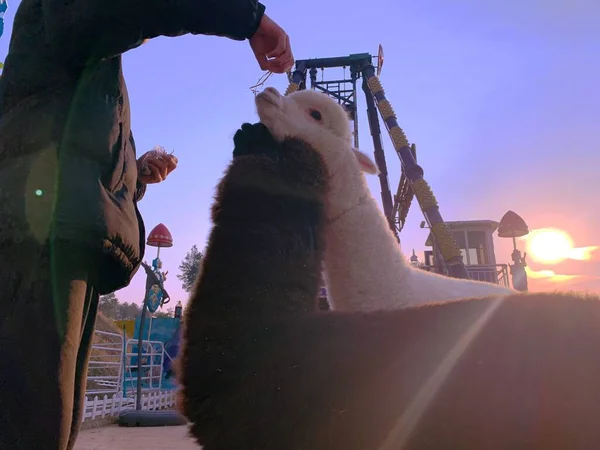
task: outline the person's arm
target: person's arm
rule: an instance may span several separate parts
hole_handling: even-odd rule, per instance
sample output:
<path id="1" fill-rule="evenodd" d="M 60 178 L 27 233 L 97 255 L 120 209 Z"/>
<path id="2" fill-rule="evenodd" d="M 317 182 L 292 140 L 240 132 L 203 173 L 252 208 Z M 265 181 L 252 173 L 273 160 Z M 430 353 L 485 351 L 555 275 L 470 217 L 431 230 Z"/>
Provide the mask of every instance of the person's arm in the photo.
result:
<path id="1" fill-rule="evenodd" d="M 118 55 L 138 46 L 145 40 L 159 36 L 179 36 L 187 33 L 219 36 L 241 41 L 252 37 L 257 30 L 266 8 L 256 0 L 117 0 L 110 2 L 102 0 L 42 0 L 45 32 L 49 43 L 59 58 L 72 62 L 85 63 Z"/>

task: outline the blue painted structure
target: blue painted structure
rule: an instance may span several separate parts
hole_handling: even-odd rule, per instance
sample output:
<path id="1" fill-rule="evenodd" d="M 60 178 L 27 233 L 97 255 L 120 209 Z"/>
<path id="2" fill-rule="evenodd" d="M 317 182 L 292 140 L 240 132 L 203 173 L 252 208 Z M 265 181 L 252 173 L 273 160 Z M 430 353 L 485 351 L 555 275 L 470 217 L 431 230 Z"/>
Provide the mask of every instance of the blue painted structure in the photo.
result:
<path id="1" fill-rule="evenodd" d="M 181 332 L 181 318 L 175 318 L 161 317 L 152 319 L 151 325 L 149 317 L 145 319 L 143 327 L 143 340 L 158 341 L 163 342 L 166 355 L 163 361 L 163 389 L 175 388 L 174 379 L 171 377 L 172 373 L 172 362 L 178 354 L 180 346 Z M 135 319 L 134 338 L 137 338 L 140 327 L 140 319 Z M 134 355 L 131 359 L 131 365 L 137 364 L 137 359 Z M 150 331 L 150 336 L 147 335 L 149 329 Z"/>

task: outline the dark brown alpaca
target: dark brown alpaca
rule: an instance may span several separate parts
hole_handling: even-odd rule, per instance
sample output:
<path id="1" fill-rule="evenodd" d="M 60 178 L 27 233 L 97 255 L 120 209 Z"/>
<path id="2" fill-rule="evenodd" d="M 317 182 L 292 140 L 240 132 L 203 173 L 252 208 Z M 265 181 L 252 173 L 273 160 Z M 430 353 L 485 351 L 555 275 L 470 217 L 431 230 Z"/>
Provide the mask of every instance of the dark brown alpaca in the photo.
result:
<path id="1" fill-rule="evenodd" d="M 326 174 L 320 155 L 301 141 L 290 139 L 278 145 L 263 125 L 245 125 L 235 136 L 234 159 L 217 189 L 216 199 L 212 211 L 213 227 L 200 273 L 186 311 L 182 352 L 179 360 L 180 408 L 192 423 L 191 431 L 205 448 L 242 448 L 231 443 L 235 435 L 223 421 L 222 409 L 237 392 L 241 376 L 250 375 L 256 364 L 269 359 L 270 347 L 276 340 L 279 323 L 314 312 L 319 285 L 322 255 L 323 199 L 326 189 Z"/>

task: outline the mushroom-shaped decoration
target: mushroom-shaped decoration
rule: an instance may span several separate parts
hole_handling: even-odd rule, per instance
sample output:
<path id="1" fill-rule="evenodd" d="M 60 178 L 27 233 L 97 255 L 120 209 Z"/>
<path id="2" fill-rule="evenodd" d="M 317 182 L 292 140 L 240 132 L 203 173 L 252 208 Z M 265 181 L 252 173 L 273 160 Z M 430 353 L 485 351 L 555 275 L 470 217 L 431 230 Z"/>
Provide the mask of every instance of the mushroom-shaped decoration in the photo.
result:
<path id="1" fill-rule="evenodd" d="M 167 228 L 164 224 L 161 223 L 154 227 L 148 236 L 147 241 L 147 245 L 154 247 L 164 248 L 173 247 L 173 239 L 171 234 Z"/>
<path id="2" fill-rule="evenodd" d="M 498 237 L 503 238 L 515 238 L 524 236 L 530 233 L 527 225 L 523 219 L 519 215 L 514 212 L 509 210 L 502 218 L 499 225 L 498 230 Z"/>

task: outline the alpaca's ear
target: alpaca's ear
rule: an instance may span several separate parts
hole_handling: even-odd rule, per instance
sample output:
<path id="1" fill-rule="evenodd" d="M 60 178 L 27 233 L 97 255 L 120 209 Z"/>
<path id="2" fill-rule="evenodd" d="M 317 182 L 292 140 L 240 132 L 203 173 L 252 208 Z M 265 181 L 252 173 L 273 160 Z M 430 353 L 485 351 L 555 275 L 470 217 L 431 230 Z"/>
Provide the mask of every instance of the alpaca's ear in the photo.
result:
<path id="1" fill-rule="evenodd" d="M 351 150 L 353 151 L 361 169 L 365 173 L 377 175 L 379 174 L 379 170 L 375 162 L 372 161 L 371 158 L 364 153 L 355 148 Z"/>

